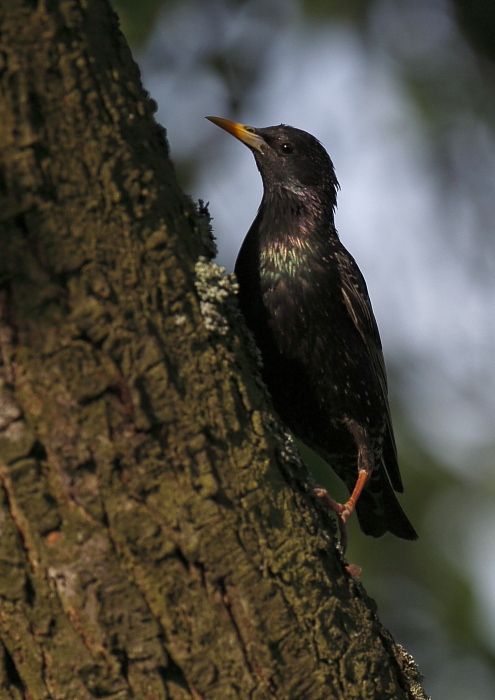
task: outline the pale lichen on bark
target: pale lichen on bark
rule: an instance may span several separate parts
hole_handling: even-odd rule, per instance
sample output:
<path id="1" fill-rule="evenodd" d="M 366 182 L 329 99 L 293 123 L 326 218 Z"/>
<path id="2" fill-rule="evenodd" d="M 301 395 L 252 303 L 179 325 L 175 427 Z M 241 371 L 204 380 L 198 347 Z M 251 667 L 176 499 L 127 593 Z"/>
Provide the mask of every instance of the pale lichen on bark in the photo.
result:
<path id="1" fill-rule="evenodd" d="M 216 264 L 202 255 L 195 264 L 196 279 L 195 284 L 200 300 L 200 308 L 207 330 L 224 336 L 232 330 L 229 318 L 236 306 L 235 296 L 238 291 L 237 279 L 233 273 L 226 275 L 225 268 Z"/>

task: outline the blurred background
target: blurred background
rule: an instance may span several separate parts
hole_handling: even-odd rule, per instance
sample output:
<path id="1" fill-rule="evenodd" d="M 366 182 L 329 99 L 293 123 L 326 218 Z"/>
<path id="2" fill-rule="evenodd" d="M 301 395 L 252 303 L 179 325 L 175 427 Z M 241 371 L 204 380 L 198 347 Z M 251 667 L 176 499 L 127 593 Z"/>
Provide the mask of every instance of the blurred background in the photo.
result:
<path id="1" fill-rule="evenodd" d="M 402 542 L 388 535 L 377 542 L 360 534 L 352 523 L 348 560 L 363 567 L 362 582 L 376 600 L 383 623 L 417 661 L 433 700 L 493 700 L 495 696 L 495 248 L 495 4 L 492 0 L 327 0 L 115 0 L 114 5 L 142 72 L 144 84 L 158 104 L 157 118 L 167 129 L 173 158 L 184 191 L 209 202 L 219 249 L 218 262 L 231 271 L 239 245 L 255 215 L 261 196 L 261 181 L 249 149 L 204 119 L 205 115 L 221 116 L 258 127 L 284 122 L 313 133 L 325 146 L 334 162 L 341 187 L 336 222 L 342 241 L 356 258 L 367 281 L 382 338 L 389 375 L 392 409 L 406 491 L 401 501 L 420 535 L 418 543 Z M 321 476 L 317 477 L 337 495 L 339 486 Z"/>

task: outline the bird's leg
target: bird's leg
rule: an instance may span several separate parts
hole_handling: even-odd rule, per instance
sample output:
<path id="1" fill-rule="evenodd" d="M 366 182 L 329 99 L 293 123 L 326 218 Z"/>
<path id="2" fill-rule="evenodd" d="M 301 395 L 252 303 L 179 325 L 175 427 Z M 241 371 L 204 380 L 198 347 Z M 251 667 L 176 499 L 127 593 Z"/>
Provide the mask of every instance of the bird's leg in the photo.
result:
<path id="1" fill-rule="evenodd" d="M 372 450 L 368 435 L 364 428 L 354 420 L 345 418 L 344 422 L 354 438 L 357 448 L 357 469 L 358 473 L 356 481 L 352 491 L 346 502 L 342 504 L 332 499 L 326 490 L 320 487 L 313 488 L 313 493 L 330 509 L 336 513 L 340 534 L 340 545 L 345 554 L 348 538 L 346 525 L 346 521 L 353 512 L 357 501 L 371 473 L 374 459 Z"/>
<path id="2" fill-rule="evenodd" d="M 352 435 L 356 444 L 357 450 L 357 467 L 358 475 L 353 489 L 346 503 L 342 504 L 340 516 L 344 522 L 353 513 L 357 501 L 362 492 L 364 487 L 370 476 L 373 467 L 374 459 L 373 453 L 368 435 L 365 429 L 358 423 L 355 420 L 346 418 L 344 421 Z"/>

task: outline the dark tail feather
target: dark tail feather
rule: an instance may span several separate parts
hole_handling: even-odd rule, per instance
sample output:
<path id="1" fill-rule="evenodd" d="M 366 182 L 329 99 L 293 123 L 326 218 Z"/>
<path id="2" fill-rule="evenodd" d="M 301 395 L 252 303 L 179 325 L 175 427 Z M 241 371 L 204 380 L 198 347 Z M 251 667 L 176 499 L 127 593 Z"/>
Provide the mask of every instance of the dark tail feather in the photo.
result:
<path id="1" fill-rule="evenodd" d="M 376 537 L 380 537 L 388 531 L 400 538 L 407 540 L 416 540 L 418 536 L 401 507 L 398 501 L 388 477 L 382 465 L 380 465 L 380 469 L 376 470 L 371 476 L 356 505 L 356 511 L 360 526 L 364 533 Z"/>

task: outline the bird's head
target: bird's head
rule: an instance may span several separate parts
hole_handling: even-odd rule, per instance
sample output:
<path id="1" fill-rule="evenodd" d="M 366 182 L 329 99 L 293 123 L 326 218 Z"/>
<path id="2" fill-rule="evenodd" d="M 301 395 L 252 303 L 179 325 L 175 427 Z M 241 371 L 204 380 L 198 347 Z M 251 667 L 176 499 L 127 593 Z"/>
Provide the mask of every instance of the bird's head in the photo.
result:
<path id="1" fill-rule="evenodd" d="M 265 191 L 287 190 L 297 195 L 306 196 L 311 193 L 331 201 L 332 205 L 336 205 L 336 192 L 339 187 L 332 162 L 325 149 L 315 137 L 304 131 L 284 124 L 262 128 L 251 127 L 218 117 L 206 117 L 211 121 L 233 135 L 249 147 L 253 154 L 262 177 Z"/>

